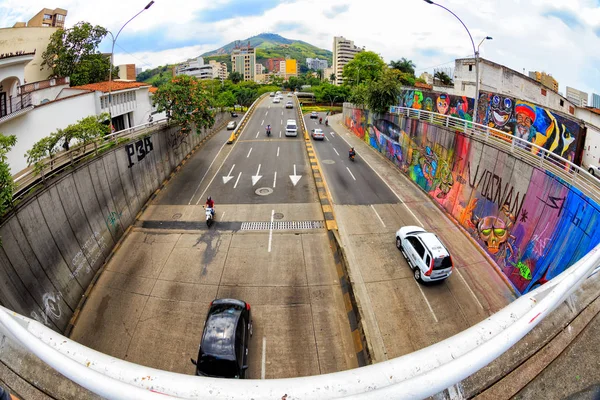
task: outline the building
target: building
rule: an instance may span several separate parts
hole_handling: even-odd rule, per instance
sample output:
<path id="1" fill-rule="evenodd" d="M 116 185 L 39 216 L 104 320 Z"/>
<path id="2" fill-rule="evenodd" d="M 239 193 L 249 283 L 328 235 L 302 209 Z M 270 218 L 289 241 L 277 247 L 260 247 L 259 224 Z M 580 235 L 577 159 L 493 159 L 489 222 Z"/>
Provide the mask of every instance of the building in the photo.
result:
<path id="1" fill-rule="evenodd" d="M 222 80 L 220 81 L 227 79 L 229 74 L 227 68 L 227 64 L 223 62 L 219 62 L 215 60 L 209 60 L 209 65 L 213 66 L 213 77 L 214 75 L 216 79 Z M 216 77 L 214 74 L 215 70 L 216 72 Z"/>
<path id="2" fill-rule="evenodd" d="M 576 105 L 580 107 L 587 107 L 588 103 L 588 93 L 584 92 L 581 91 L 571 87 L 567 86 L 566 89 L 566 95 L 567 99 Z"/>
<path id="3" fill-rule="evenodd" d="M 119 70 L 119 74 L 117 79 L 123 80 L 134 81 L 136 80 L 137 74 L 137 70 L 139 69 L 136 69 L 135 64 L 123 64 L 118 66 Z"/>
<path id="4" fill-rule="evenodd" d="M 596 109 L 600 109 L 600 95 L 593 93 L 592 92 L 591 99 L 591 107 Z"/>
<path id="5" fill-rule="evenodd" d="M 325 69 L 323 73 L 323 80 L 327 81 L 328 82 L 332 82 L 330 78 L 334 74 L 334 70 L 333 67 L 329 67 Z"/>
<path id="6" fill-rule="evenodd" d="M 67 11 L 61 8 L 51 9 L 44 8 L 28 21 L 27 24 L 28 27 L 53 27 L 64 28 Z"/>
<path id="7" fill-rule="evenodd" d="M 279 68 L 280 64 L 281 61 L 285 61 L 285 58 L 271 58 L 267 60 L 267 70 L 270 72 L 279 72 Z"/>
<path id="8" fill-rule="evenodd" d="M 244 78 L 244 80 L 250 81 L 254 81 L 256 59 L 255 54 L 255 49 L 249 45 L 243 46 L 236 45 L 236 46 L 232 51 L 231 57 L 232 65 L 232 70 L 241 74 Z"/>
<path id="9" fill-rule="evenodd" d="M 433 75 L 427 72 L 424 72 L 418 77 L 424 80 L 429 85 L 433 85 L 434 80 Z"/>
<path id="10" fill-rule="evenodd" d="M 306 62 L 307 66 L 308 69 L 317 70 L 324 70 L 328 68 L 328 61 L 326 60 L 322 60 L 318 58 L 306 58 Z"/>
<path id="11" fill-rule="evenodd" d="M 284 79 L 288 79 L 293 76 L 297 77 L 298 75 L 298 65 L 297 60 L 293 59 L 286 59 L 285 62 L 285 70 Z"/>
<path id="12" fill-rule="evenodd" d="M 333 67 L 336 78 L 335 84 L 338 85 L 342 84 L 343 80 L 342 74 L 344 66 L 353 59 L 356 54 L 363 50 L 359 47 L 355 46 L 353 41 L 345 39 L 346 38 L 339 36 L 335 36 L 333 43 Z"/>
<path id="13" fill-rule="evenodd" d="M 497 93 L 530 102 L 574 116 L 576 105 L 558 93 L 549 89 L 543 84 L 528 76 L 504 66 L 479 57 L 480 81 L 480 91 Z M 449 94 L 471 97 L 475 98 L 475 60 L 472 58 L 456 59 L 454 74 L 454 89 L 444 89 Z"/>
<path id="14" fill-rule="evenodd" d="M 12 28 L 4 28 L 0 29 L 0 56 L 21 53 L 29 53 L 33 54 L 33 59 L 25 64 L 24 79 L 21 84 L 25 82 L 29 83 L 47 80 L 52 73 L 51 69 L 47 67 L 42 68 L 42 55 L 49 43 L 51 35 L 59 29 L 55 27 L 14 27 Z"/>
<path id="15" fill-rule="evenodd" d="M 174 73 L 176 75 L 187 75 L 196 77 L 198 79 L 220 79 L 220 75 L 222 75 L 221 64 L 213 60 L 207 64 L 204 63 L 204 59 L 201 57 L 190 60 L 175 66 Z M 226 72 L 226 65 L 225 70 Z"/>
<path id="16" fill-rule="evenodd" d="M 544 72 L 532 71 L 529 72 L 529 77 L 533 79 L 556 92 L 558 92 L 559 88 L 559 84 L 558 83 L 551 75 Z"/>
<path id="17" fill-rule="evenodd" d="M 265 67 L 261 64 L 260 63 L 256 63 L 255 66 L 255 74 L 264 74 Z"/>

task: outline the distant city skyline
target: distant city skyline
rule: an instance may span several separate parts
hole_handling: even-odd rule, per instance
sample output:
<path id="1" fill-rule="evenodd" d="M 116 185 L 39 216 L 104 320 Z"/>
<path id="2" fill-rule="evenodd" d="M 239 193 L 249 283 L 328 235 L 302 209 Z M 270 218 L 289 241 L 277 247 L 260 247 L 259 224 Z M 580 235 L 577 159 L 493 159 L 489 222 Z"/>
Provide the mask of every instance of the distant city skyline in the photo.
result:
<path id="1" fill-rule="evenodd" d="M 356 0 L 331 0 L 325 5 L 316 0 L 296 1 L 291 0 L 233 1 L 216 3 L 206 0 L 190 3 L 180 0 L 157 0 L 151 9 L 129 24 L 119 37 L 115 50 L 115 64 L 135 64 L 143 69 L 187 60 L 236 40 L 240 40 L 265 32 L 275 32 L 287 38 L 301 40 L 330 51 L 333 36 L 343 36 L 381 55 L 387 63 L 404 57 L 410 59 L 417 65 L 416 76 L 426 71 L 431 73 L 435 67 L 452 67 L 455 59 L 472 55 L 471 43 L 462 25 L 448 12 L 419 0 L 400 3 L 388 3 L 381 0 L 367 3 Z M 600 54 L 589 49 L 600 48 L 600 15 L 595 0 L 576 0 L 558 5 L 553 0 L 545 0 L 530 4 L 514 0 L 502 2 L 485 2 L 475 8 L 469 3 L 456 0 L 444 0 L 444 5 L 460 16 L 471 32 L 476 43 L 489 34 L 494 39 L 481 45 L 481 56 L 518 71 L 548 71 L 563 87 L 570 86 L 588 93 L 600 93 Z M 62 4 L 49 4 L 35 0 L 1 0 L 0 5 L 0 26 L 8 27 L 19 21 L 27 21 L 45 6 L 68 8 L 67 28 L 82 20 L 103 26 L 116 32 L 128 18 L 138 12 L 146 3 L 105 0 L 101 5 L 75 0 Z M 417 15 L 421 17 L 402 20 L 403 40 L 389 40 L 397 35 L 399 15 Z M 101 47 L 101 51 L 110 51 L 110 40 L 106 38 Z M 357 29 L 367 21 L 376 21 L 370 29 Z"/>

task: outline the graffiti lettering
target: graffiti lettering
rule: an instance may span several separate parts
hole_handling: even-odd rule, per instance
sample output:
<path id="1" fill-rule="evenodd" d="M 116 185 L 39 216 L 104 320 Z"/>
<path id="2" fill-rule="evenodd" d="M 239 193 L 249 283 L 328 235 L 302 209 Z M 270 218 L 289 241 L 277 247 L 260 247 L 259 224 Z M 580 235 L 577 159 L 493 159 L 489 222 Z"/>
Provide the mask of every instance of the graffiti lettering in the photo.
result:
<path id="1" fill-rule="evenodd" d="M 84 244 L 81 249 L 75 256 L 72 261 L 72 265 L 75 267 L 72 273 L 70 275 L 72 279 L 78 276 L 84 268 L 87 273 L 91 272 L 90 266 L 95 265 L 102 253 L 106 248 L 106 243 L 104 238 L 96 231 Z"/>
<path id="2" fill-rule="evenodd" d="M 553 209 L 560 209 L 562 212 L 562 208 L 564 204 L 564 202 L 566 198 L 564 197 L 560 198 L 551 196 L 548 196 L 548 201 L 544 201 L 544 200 L 538 197 L 538 201 L 539 200 L 544 204 L 548 206 Z M 558 203 L 558 202 L 560 202 L 560 207 Z M 560 211 L 559 214 L 560 216 Z"/>
<path id="3" fill-rule="evenodd" d="M 114 212 L 110 212 L 108 217 L 107 218 L 106 223 L 110 230 L 110 228 L 111 227 L 114 228 L 117 223 L 117 219 L 121 218 L 122 214 L 122 212 L 120 213 L 113 211 Z M 110 225 L 110 227 L 109 228 L 109 223 Z"/>
<path id="4" fill-rule="evenodd" d="M 462 175 L 458 175 L 456 180 L 461 184 L 463 184 L 463 185 L 467 183 L 467 181 Z"/>
<path id="5" fill-rule="evenodd" d="M 42 300 L 42 308 L 39 315 L 36 311 L 32 311 L 30 316 L 39 322 L 44 324 L 50 326 L 50 319 L 55 320 L 59 320 L 62 314 L 62 311 L 60 307 L 60 301 L 62 297 L 61 292 L 50 292 L 44 294 Z"/>
<path id="6" fill-rule="evenodd" d="M 127 168 L 131 168 L 135 164 L 132 160 L 132 157 L 137 154 L 137 161 L 139 162 L 145 158 L 145 156 L 153 150 L 153 145 L 150 137 L 147 137 L 142 140 L 138 140 L 138 141 L 132 144 L 126 144 L 125 148 L 128 158 L 129 163 Z"/>
<path id="7" fill-rule="evenodd" d="M 508 181 L 502 189 L 502 178 L 488 170 L 484 170 L 477 181 L 479 173 L 479 164 L 477 167 L 474 176 L 471 175 L 471 166 L 469 161 L 468 166 L 468 176 L 470 188 L 479 189 L 482 196 L 495 203 L 501 208 L 505 205 L 508 206 L 512 214 L 519 215 L 525 199 L 525 194 L 521 195 L 518 191 L 513 198 L 514 186 L 509 186 Z"/>

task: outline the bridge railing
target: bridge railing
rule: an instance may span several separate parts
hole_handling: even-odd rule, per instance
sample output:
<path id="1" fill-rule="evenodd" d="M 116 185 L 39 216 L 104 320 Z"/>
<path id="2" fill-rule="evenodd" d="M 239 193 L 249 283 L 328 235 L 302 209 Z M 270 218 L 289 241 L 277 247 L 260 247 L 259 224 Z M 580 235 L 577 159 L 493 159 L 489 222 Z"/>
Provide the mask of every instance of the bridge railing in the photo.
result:
<path id="1" fill-rule="evenodd" d="M 169 397 L 187 399 L 211 398 L 220 399 L 268 399 L 279 398 L 302 399 L 374 399 L 389 398 L 420 399 L 436 394 L 466 378 L 497 358 L 520 340 L 573 293 L 595 271 L 600 262 L 600 244 L 551 281 L 522 296 L 501 310 L 477 324 L 449 338 L 413 353 L 387 361 L 352 370 L 308 377 L 265 380 L 242 380 L 236 381 L 172 373 L 135 364 L 100 353 L 66 338 L 36 321 L 0 307 L 0 332 L 15 339 L 31 352 L 69 379 L 99 395 L 111 399 L 148 398 L 148 399 Z M 400 110 L 417 117 L 435 118 L 455 129 L 476 130 L 484 137 L 484 129 L 472 123 L 466 126 L 464 121 L 407 110 Z M 556 168 L 554 163 L 547 162 L 550 168 Z M 488 140 L 493 140 L 489 131 Z M 596 274 L 593 279 L 600 279 Z"/>

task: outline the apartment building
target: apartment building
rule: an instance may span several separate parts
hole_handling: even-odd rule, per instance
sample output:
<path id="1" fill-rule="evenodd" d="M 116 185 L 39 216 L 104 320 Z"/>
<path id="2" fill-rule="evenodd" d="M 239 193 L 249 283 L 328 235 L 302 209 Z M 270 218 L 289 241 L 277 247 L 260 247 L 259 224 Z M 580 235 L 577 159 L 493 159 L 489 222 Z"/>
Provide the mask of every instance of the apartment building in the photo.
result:
<path id="1" fill-rule="evenodd" d="M 280 63 L 281 61 L 285 61 L 285 58 L 269 58 L 266 63 L 266 67 L 269 72 L 279 72 Z"/>
<path id="2" fill-rule="evenodd" d="M 306 62 L 308 69 L 319 70 L 324 70 L 328 68 L 328 61 L 317 58 L 306 58 Z"/>
<path id="3" fill-rule="evenodd" d="M 342 75 L 344 66 L 353 59 L 355 55 L 364 50 L 354 45 L 353 41 L 340 36 L 335 36 L 333 42 L 333 67 L 336 77 L 335 84 L 340 86 L 343 82 L 343 78 Z"/>
<path id="4" fill-rule="evenodd" d="M 67 10 L 61 9 L 62 8 L 50 9 L 44 8 L 39 12 L 27 22 L 27 27 L 53 27 L 64 28 L 66 16 L 67 16 Z"/>
<path id="5" fill-rule="evenodd" d="M 592 107 L 596 109 L 600 109 L 600 95 L 596 94 L 597 93 L 592 93 L 591 103 L 591 107 Z"/>
<path id="6" fill-rule="evenodd" d="M 213 75 L 215 79 L 223 80 L 227 79 L 229 75 L 227 65 L 226 63 L 215 61 L 217 60 L 210 60 L 209 63 L 213 68 Z M 216 74 L 215 76 L 215 72 L 216 70 Z"/>
<path id="7" fill-rule="evenodd" d="M 123 80 L 134 81 L 136 80 L 137 74 L 137 70 L 135 64 L 121 64 L 123 65 L 118 65 L 119 73 L 117 79 Z"/>
<path id="8" fill-rule="evenodd" d="M 238 72 L 243 76 L 245 81 L 254 81 L 255 75 L 256 56 L 254 48 L 249 44 L 240 46 L 238 45 L 234 48 L 231 55 L 232 67 L 232 71 Z"/>
<path id="9" fill-rule="evenodd" d="M 566 95 L 567 99 L 576 105 L 580 107 L 587 107 L 588 103 L 588 93 L 581 91 L 571 87 L 567 86 L 566 89 Z"/>
<path id="10" fill-rule="evenodd" d="M 544 72 L 533 71 L 529 71 L 529 77 L 533 79 L 556 92 L 559 90 L 559 85 L 557 81 L 551 75 Z"/>
<path id="11" fill-rule="evenodd" d="M 214 60 L 210 60 L 208 64 L 205 63 L 203 57 L 198 57 L 198 58 L 190 60 L 175 66 L 174 73 L 176 75 L 187 75 L 196 77 L 198 79 L 227 79 L 227 66 L 223 63 L 219 63 Z"/>

